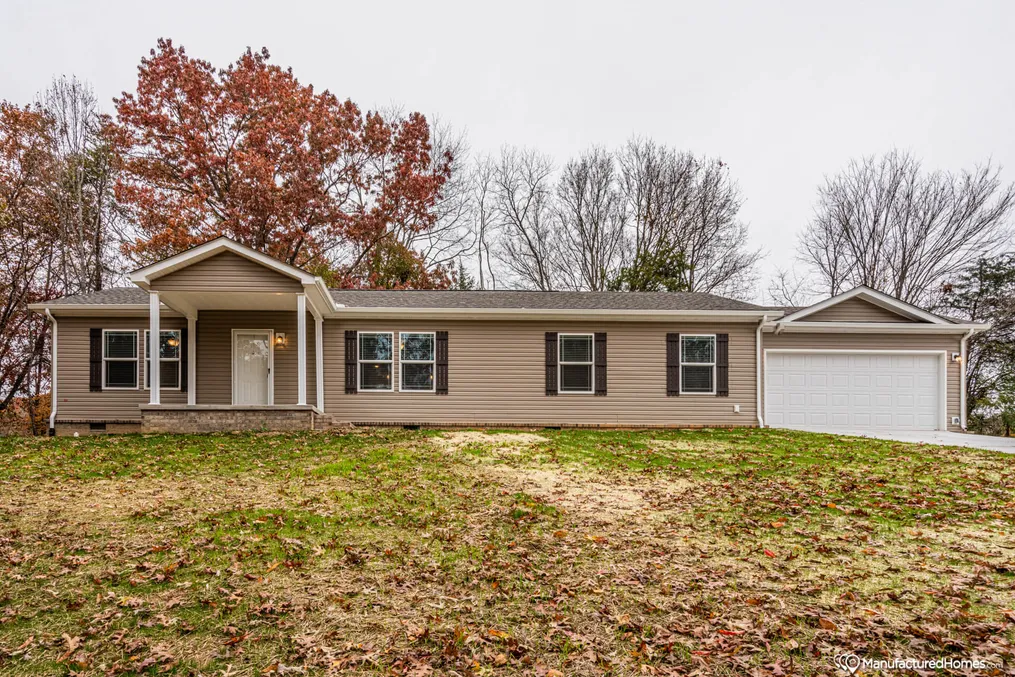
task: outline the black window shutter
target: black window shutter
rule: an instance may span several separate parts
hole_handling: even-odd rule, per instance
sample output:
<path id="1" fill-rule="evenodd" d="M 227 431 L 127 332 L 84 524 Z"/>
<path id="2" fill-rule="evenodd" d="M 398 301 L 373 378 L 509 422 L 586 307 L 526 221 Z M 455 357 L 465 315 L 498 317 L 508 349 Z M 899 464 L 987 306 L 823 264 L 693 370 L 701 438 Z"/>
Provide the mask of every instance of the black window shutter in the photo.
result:
<path id="1" fill-rule="evenodd" d="M 603 396 L 607 395 L 607 333 L 594 333 L 594 374 L 595 396 Z"/>
<path id="2" fill-rule="evenodd" d="M 188 350 L 188 328 L 182 328 L 180 335 L 181 339 L 180 354 L 181 358 L 180 363 L 180 380 L 181 392 L 187 392 L 188 384 L 188 361 L 189 357 Z"/>
<path id="3" fill-rule="evenodd" d="M 666 338 L 666 378 L 667 396 L 679 396 L 680 392 L 680 333 L 667 333 Z"/>
<path id="4" fill-rule="evenodd" d="M 729 394 L 729 334 L 716 334 L 716 395 L 722 397 L 727 397 Z"/>
<path id="5" fill-rule="evenodd" d="M 90 391 L 95 392 L 102 391 L 102 328 L 90 328 L 89 388 Z"/>
<path id="6" fill-rule="evenodd" d="M 557 332 L 545 332 L 545 351 L 546 369 L 545 376 L 547 396 L 555 396 L 558 394 L 557 371 L 558 359 Z"/>
<path id="7" fill-rule="evenodd" d="M 436 375 L 435 392 L 439 395 L 448 395 L 448 331 L 436 331 L 436 346 L 435 361 Z"/>
<path id="8" fill-rule="evenodd" d="M 345 390 L 346 394 L 357 394 L 357 352 L 358 348 L 357 343 L 357 331 L 353 330 L 345 330 Z"/>

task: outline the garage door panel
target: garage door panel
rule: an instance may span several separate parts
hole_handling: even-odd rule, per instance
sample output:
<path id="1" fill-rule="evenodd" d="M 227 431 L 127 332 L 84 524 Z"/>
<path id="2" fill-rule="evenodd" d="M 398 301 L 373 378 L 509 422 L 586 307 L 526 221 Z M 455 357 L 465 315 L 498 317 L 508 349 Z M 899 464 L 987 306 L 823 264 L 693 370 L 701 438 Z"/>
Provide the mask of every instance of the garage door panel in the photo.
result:
<path id="1" fill-rule="evenodd" d="M 775 426 L 801 427 L 806 426 L 849 429 L 937 429 L 940 425 L 940 359 L 939 355 L 798 352 L 778 354 L 766 352 L 766 402 L 768 424 Z"/>

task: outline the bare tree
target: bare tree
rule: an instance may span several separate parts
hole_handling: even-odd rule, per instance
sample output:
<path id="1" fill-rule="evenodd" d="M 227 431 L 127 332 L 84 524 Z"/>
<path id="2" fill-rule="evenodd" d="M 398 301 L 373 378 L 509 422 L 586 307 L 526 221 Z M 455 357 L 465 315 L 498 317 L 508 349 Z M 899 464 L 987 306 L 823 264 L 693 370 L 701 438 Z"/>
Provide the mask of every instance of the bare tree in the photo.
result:
<path id="1" fill-rule="evenodd" d="M 956 174 L 937 171 L 925 172 L 920 162 L 907 152 L 893 151 L 879 157 L 870 156 L 850 163 L 846 170 L 831 178 L 820 189 L 815 215 L 801 236 L 799 257 L 816 271 L 826 292 L 833 295 L 862 284 L 909 302 L 928 303 L 942 281 L 1010 241 L 1010 218 L 1015 207 L 1015 185 L 1002 185 L 999 168 L 988 164 Z"/>
<path id="2" fill-rule="evenodd" d="M 472 178 L 469 171 L 469 146 L 464 132 L 456 130 L 438 116 L 434 116 L 430 126 L 431 168 L 434 173 L 439 173 L 450 161 L 450 176 L 441 188 L 439 199 L 433 209 L 436 219 L 435 225 L 427 229 L 401 228 L 397 234 L 406 246 L 420 252 L 427 267 L 441 266 L 451 268 L 465 256 L 470 256 L 476 245 L 476 235 L 471 226 L 472 216 Z"/>
<path id="3" fill-rule="evenodd" d="M 557 239 L 551 180 L 553 169 L 552 161 L 546 156 L 532 150 L 504 148 L 498 161 L 493 180 L 495 212 L 498 223 L 498 242 L 496 257 L 519 286 L 548 291 L 556 288 L 558 272 L 552 264 L 557 253 Z"/>
<path id="4" fill-rule="evenodd" d="M 779 268 L 769 282 L 767 293 L 769 300 L 773 305 L 787 307 L 801 307 L 809 304 L 809 300 L 812 295 L 808 278 L 799 275 L 792 271 Z"/>
<path id="5" fill-rule="evenodd" d="M 52 154 L 59 167 L 59 176 L 50 185 L 50 196 L 57 214 L 56 226 L 60 243 L 57 267 L 69 292 L 101 290 L 109 278 L 117 255 L 112 235 L 112 224 L 117 212 L 113 197 L 113 185 L 115 177 L 115 154 L 103 133 L 104 120 L 91 87 L 73 77 L 56 78 L 39 97 L 39 105 L 53 121 Z"/>
<path id="6" fill-rule="evenodd" d="M 646 252 L 668 250 L 683 258 L 684 266 L 684 287 L 690 291 L 711 292 L 741 297 L 752 296 L 757 280 L 757 264 L 761 257 L 761 250 L 750 250 L 747 245 L 747 226 L 738 218 L 743 198 L 738 184 L 731 179 L 727 165 L 720 160 L 694 156 L 689 153 L 676 151 L 647 140 L 630 141 L 620 155 L 621 179 L 629 218 L 633 226 L 635 258 L 643 258 Z"/>
<path id="7" fill-rule="evenodd" d="M 495 214 L 496 208 L 495 179 L 497 172 L 497 164 L 487 154 L 477 159 L 471 175 L 473 230 L 476 237 L 476 246 L 479 289 L 487 289 L 487 280 L 489 280 L 489 289 L 496 289 L 496 277 L 490 251 L 490 243 L 495 235 L 496 218 Z"/>
<path id="8" fill-rule="evenodd" d="M 604 150 L 593 148 L 565 166 L 557 186 L 557 212 L 560 225 L 559 269 L 566 286 L 572 289 L 601 291 L 606 289 L 617 269 L 623 265 L 626 223 L 622 196 L 619 190 L 616 167 L 612 155 Z"/>

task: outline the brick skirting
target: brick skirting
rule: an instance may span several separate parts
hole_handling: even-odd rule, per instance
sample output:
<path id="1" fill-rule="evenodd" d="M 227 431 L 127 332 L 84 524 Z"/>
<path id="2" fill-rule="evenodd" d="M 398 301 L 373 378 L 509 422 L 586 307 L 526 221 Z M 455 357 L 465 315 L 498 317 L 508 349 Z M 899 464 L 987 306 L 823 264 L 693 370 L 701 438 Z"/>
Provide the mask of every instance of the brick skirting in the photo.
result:
<path id="1" fill-rule="evenodd" d="M 280 407 L 223 407 L 207 406 L 186 407 L 177 405 L 163 406 L 142 405 L 142 431 L 156 433 L 198 433 L 240 431 L 289 431 L 314 430 L 319 415 L 313 407 L 284 406 Z"/>

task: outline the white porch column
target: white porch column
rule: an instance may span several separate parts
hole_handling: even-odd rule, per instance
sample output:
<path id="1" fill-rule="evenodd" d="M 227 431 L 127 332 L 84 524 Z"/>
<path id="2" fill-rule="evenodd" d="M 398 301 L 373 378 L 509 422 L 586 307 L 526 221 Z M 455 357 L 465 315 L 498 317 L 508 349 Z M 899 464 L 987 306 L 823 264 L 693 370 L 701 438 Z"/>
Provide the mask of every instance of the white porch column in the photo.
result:
<path id="1" fill-rule="evenodd" d="M 188 368 L 187 381 L 188 387 L 187 400 L 187 404 L 191 406 L 196 406 L 196 317 L 192 316 L 188 316 L 188 340 L 186 349 L 188 358 Z"/>
<path id="2" fill-rule="evenodd" d="M 149 378 L 150 394 L 150 404 L 155 405 L 160 404 L 160 379 L 159 356 L 160 332 L 160 300 L 158 291 L 150 291 L 149 296 L 150 305 L 149 310 L 150 316 L 149 339 L 148 349 L 150 353 L 151 363 Z"/>
<path id="3" fill-rule="evenodd" d="M 324 390 L 323 345 L 323 318 L 318 313 L 315 317 L 315 352 L 316 374 L 316 406 L 322 411 L 324 411 Z"/>
<path id="4" fill-rule="evenodd" d="M 297 338 L 298 360 L 298 384 L 297 405 L 306 405 L 307 395 L 306 370 L 307 366 L 306 353 L 306 294 L 298 294 L 296 298 L 297 300 Z"/>

